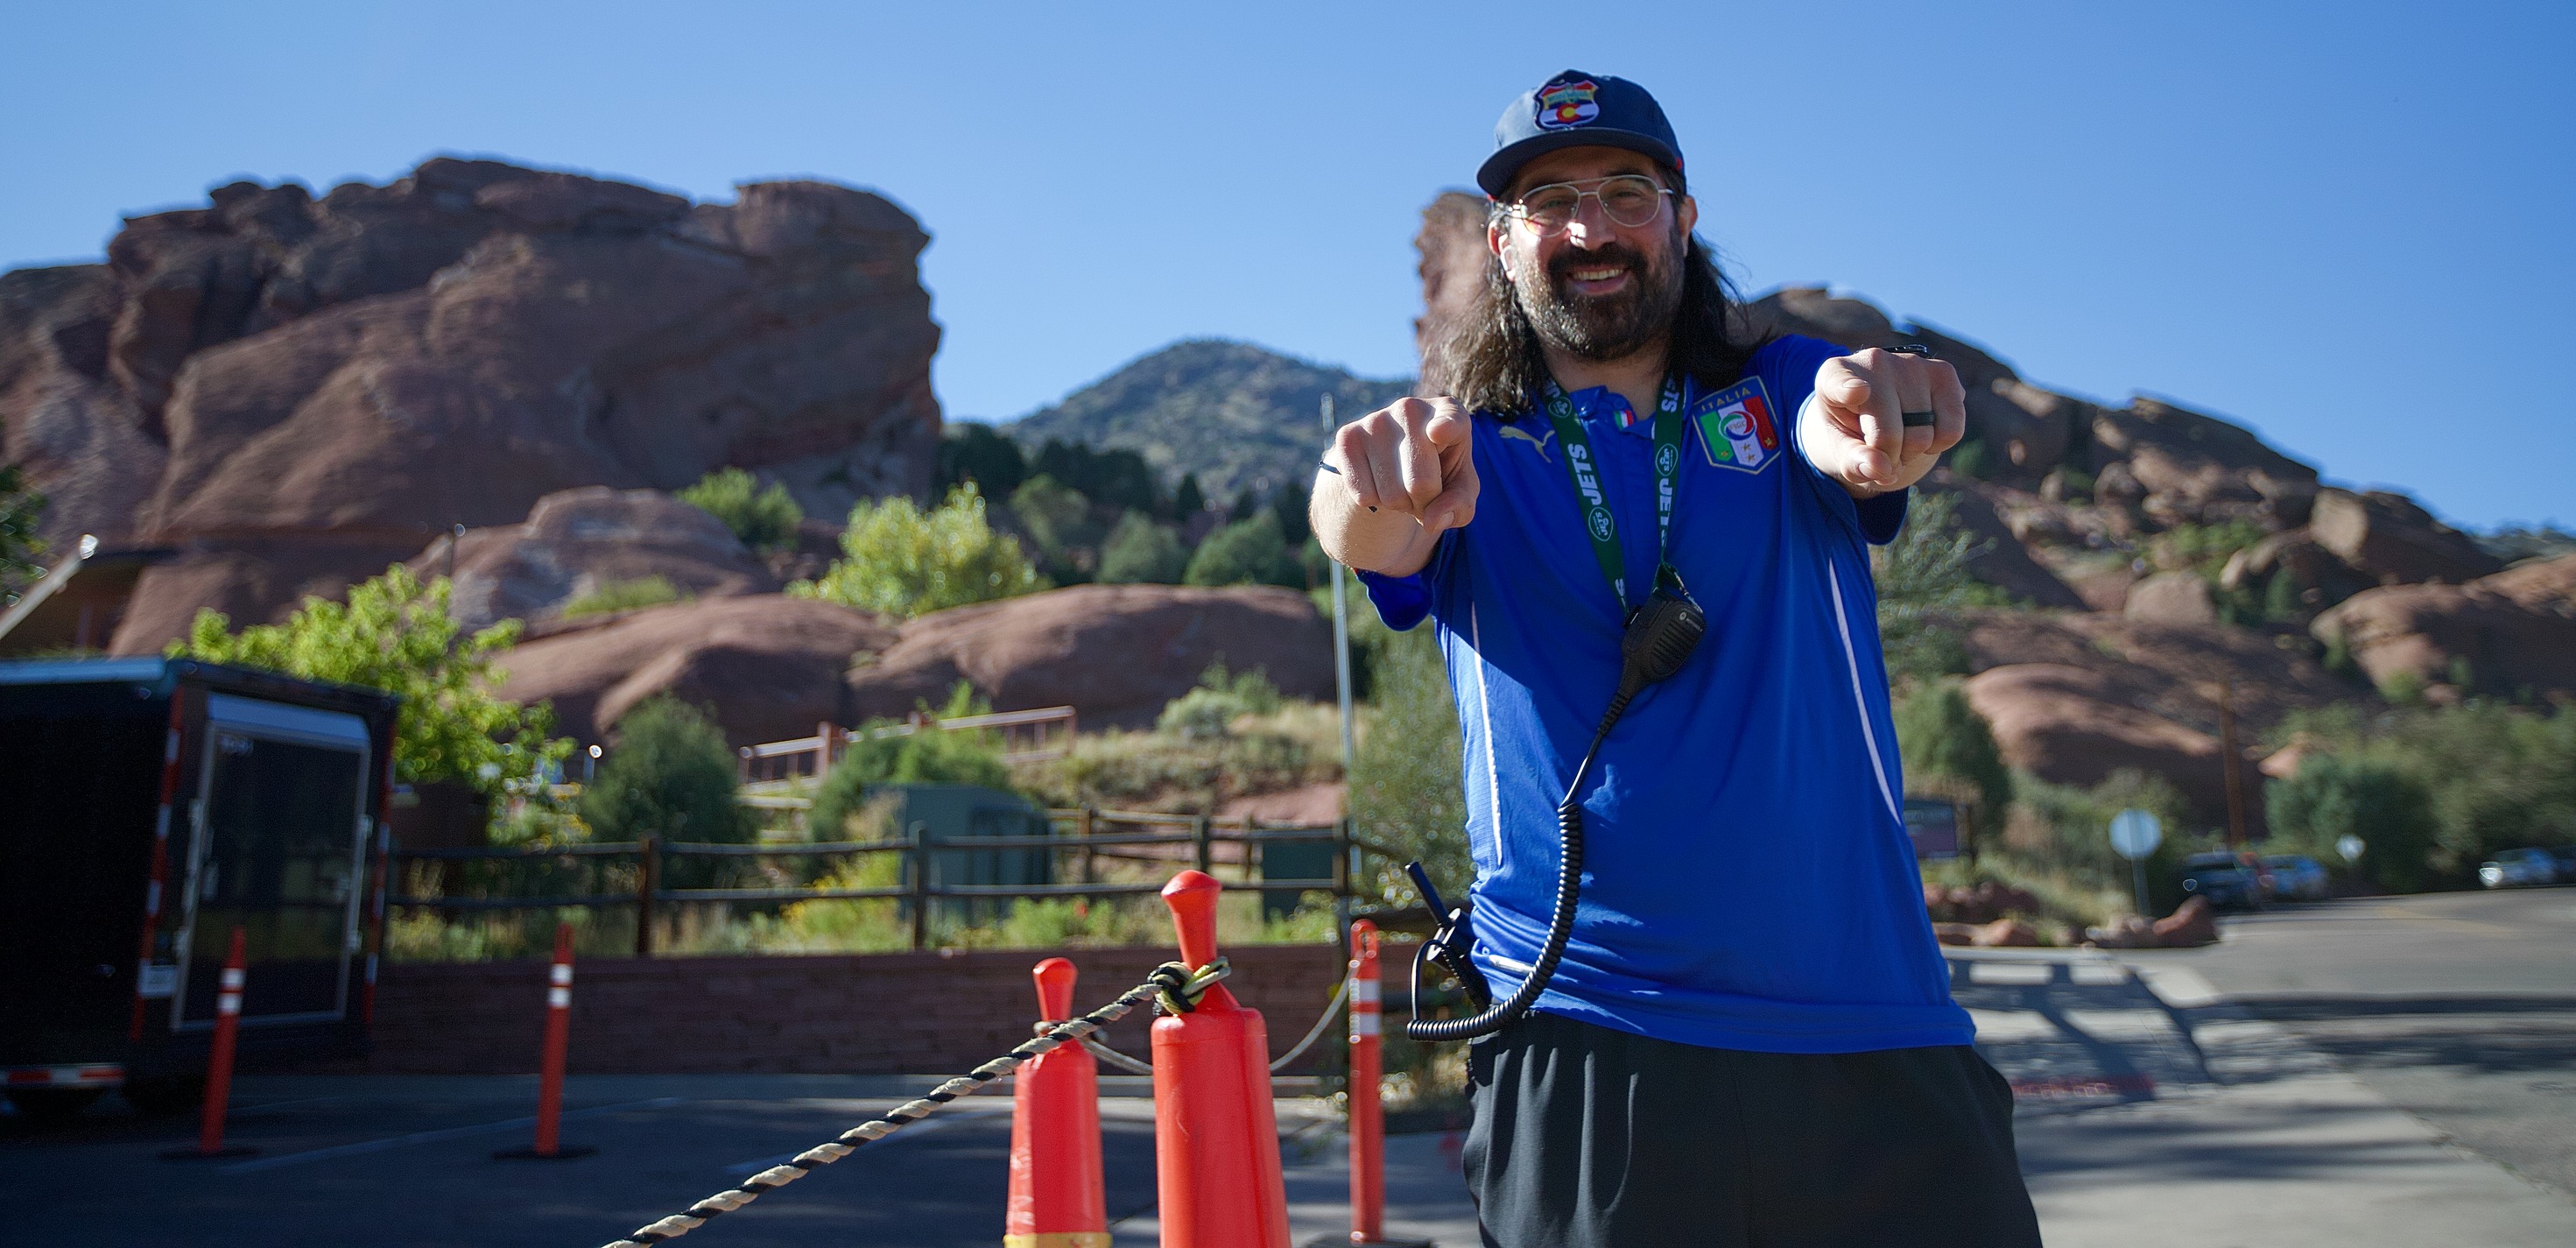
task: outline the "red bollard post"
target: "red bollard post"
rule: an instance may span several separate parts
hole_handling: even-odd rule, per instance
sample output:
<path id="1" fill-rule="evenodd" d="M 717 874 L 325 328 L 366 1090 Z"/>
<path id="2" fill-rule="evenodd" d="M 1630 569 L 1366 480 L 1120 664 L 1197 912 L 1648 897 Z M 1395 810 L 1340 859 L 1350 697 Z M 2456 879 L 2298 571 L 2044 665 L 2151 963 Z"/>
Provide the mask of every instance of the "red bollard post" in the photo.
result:
<path id="1" fill-rule="evenodd" d="M 1109 1248 L 1096 1063 L 1078 1044 L 1069 1044 L 1024 1063 L 1016 1074 L 1004 1245 L 1008 1248 Z M 1076 967 L 1061 957 L 1039 961 L 1033 969 L 1042 1020 L 1056 1024 L 1072 1018 Z"/>
<path id="2" fill-rule="evenodd" d="M 1377 929 L 1371 921 L 1362 918 L 1351 923 L 1350 998 L 1348 1081 L 1351 1242 L 1356 1245 L 1376 1244 L 1382 1239 L 1384 1210 L 1383 1121 L 1380 1094 L 1382 1067 L 1380 947 Z"/>
<path id="3" fill-rule="evenodd" d="M 1220 982 L 1208 987 L 1192 1012 L 1157 1019 L 1152 1028 L 1159 1202 L 1162 1248 L 1289 1248 L 1289 1233 L 1265 1029 L 1259 1013 L 1243 1008 Z M 1193 870 L 1180 873 L 1161 892 L 1174 917 L 1183 961 L 1196 970 L 1216 958 L 1215 924 L 1221 884 L 1209 875 Z"/>
<path id="4" fill-rule="evenodd" d="M 237 924 L 231 931 L 226 959 L 221 970 L 198 1145 L 193 1149 L 172 1149 L 160 1154 L 165 1159 L 207 1159 L 246 1156 L 258 1150 L 239 1146 L 227 1148 L 223 1143 L 231 1076 L 236 1053 L 241 1002 L 246 979 L 245 930 Z"/>
<path id="5" fill-rule="evenodd" d="M 492 1156 L 503 1159 L 563 1159 L 591 1155 L 597 1149 L 586 1146 L 563 1147 L 559 1139 L 562 1091 L 568 1044 L 570 995 L 573 972 L 573 928 L 569 922 L 559 923 L 550 973 L 534 1148 L 496 1151 Z"/>

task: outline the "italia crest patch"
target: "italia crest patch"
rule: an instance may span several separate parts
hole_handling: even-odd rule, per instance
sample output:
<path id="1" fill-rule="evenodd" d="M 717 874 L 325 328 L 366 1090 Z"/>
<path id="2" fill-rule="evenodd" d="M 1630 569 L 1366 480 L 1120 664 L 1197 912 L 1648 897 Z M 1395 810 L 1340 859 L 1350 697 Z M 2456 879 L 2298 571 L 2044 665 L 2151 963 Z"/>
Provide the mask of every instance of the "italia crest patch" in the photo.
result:
<path id="1" fill-rule="evenodd" d="M 1694 420 L 1699 429 L 1703 446 L 1713 466 L 1759 474 L 1781 455 L 1781 434 L 1779 423 L 1761 379 L 1755 375 L 1703 399 L 1695 407 Z"/>
<path id="2" fill-rule="evenodd" d="M 1598 86 L 1590 79 L 1575 79 L 1549 83 L 1538 92 L 1535 122 L 1543 130 L 1556 130 L 1582 126 L 1596 120 L 1600 111 L 1596 98 Z"/>

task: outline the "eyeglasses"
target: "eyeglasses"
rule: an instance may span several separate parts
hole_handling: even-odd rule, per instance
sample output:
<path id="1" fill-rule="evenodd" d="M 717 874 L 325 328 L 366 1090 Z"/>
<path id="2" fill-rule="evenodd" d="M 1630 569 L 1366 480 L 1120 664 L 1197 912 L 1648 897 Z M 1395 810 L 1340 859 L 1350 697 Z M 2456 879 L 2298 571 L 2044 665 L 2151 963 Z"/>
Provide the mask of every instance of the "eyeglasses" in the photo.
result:
<path id="1" fill-rule="evenodd" d="M 1597 179 L 1544 185 L 1532 189 L 1504 207 L 1506 211 L 1545 235 L 1566 229 L 1579 212 L 1582 198 L 1596 198 L 1610 222 L 1630 229 L 1650 223 L 1661 213 L 1664 197 L 1673 193 L 1644 175 L 1620 175 Z M 1586 190 L 1586 183 L 1597 184 Z"/>

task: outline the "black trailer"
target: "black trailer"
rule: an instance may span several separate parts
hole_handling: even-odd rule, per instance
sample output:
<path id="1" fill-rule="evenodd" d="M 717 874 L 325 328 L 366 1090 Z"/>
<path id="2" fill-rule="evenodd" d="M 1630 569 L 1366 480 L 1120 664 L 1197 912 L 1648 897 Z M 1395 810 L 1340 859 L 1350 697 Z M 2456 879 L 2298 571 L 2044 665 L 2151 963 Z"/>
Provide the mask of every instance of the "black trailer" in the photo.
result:
<path id="1" fill-rule="evenodd" d="M 238 1044 L 243 1069 L 364 1053 L 381 924 L 396 695 L 181 659 L 143 658 L 0 662 L 0 1066 L 10 1098 L 26 1113 L 72 1110 L 119 1084 L 140 1108 L 176 1108 L 193 1100 L 205 1074 L 221 963 L 233 927 L 245 929 L 248 968 Z"/>

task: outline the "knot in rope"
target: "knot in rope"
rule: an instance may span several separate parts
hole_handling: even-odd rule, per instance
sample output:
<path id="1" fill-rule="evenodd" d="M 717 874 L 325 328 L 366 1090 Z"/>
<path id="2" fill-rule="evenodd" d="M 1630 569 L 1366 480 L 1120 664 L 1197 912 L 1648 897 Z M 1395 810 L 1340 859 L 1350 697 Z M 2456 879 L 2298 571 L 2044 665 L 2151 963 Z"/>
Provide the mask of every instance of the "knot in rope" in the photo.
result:
<path id="1" fill-rule="evenodd" d="M 1169 962 L 1157 967 L 1147 978 L 1160 988 L 1156 998 L 1159 1009 L 1168 1015 L 1192 1013 L 1208 988 L 1231 974 L 1228 959 L 1221 956 L 1194 971 L 1181 961 Z"/>

